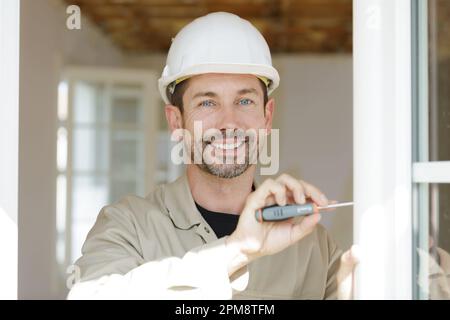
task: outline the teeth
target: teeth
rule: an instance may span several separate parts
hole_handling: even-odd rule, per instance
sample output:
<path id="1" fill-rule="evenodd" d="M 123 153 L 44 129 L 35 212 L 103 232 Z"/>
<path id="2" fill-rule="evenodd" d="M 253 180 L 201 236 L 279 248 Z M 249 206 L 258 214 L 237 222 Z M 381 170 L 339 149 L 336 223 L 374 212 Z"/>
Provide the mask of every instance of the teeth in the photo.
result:
<path id="1" fill-rule="evenodd" d="M 227 144 L 223 144 L 213 143 L 214 148 L 225 150 L 228 150 L 235 149 L 241 146 L 244 142 L 245 141 L 239 141 L 241 142 Z"/>

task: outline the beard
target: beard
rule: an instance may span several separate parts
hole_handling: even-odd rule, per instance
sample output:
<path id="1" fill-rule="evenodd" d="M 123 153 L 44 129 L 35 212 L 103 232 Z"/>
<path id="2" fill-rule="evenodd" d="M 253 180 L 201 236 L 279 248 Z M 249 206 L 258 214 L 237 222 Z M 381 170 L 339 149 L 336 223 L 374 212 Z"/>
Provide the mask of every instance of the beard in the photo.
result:
<path id="1" fill-rule="evenodd" d="M 248 153 L 247 142 L 245 146 L 246 148 L 246 153 L 244 163 L 240 164 L 236 163 L 237 158 L 238 157 L 234 156 L 233 163 L 229 164 L 224 163 L 218 164 L 210 164 L 206 163 L 203 158 L 202 164 L 196 164 L 201 170 L 205 172 L 213 175 L 220 178 L 224 178 L 229 179 L 237 177 L 243 174 L 250 166 L 249 158 Z"/>
<path id="2" fill-rule="evenodd" d="M 245 153 L 239 156 L 235 154 L 225 160 L 225 154 L 222 157 L 214 156 L 216 161 L 212 161 L 206 158 L 203 151 L 214 147 L 211 145 L 213 140 L 206 139 L 197 144 L 197 146 L 202 146 L 197 148 L 191 147 L 196 150 L 191 150 L 192 158 L 195 152 L 201 151 L 201 156 L 198 153 L 197 156 L 201 158 L 201 163 L 192 162 L 202 171 L 220 178 L 231 179 L 239 176 L 246 172 L 251 165 L 250 160 L 251 151 L 249 145 L 250 145 L 248 137 L 246 137 L 242 147 L 245 149 L 240 151 Z"/>
<path id="3" fill-rule="evenodd" d="M 220 178 L 224 178 L 229 179 L 237 177 L 241 175 L 250 167 L 250 163 L 246 163 L 244 164 L 227 164 L 219 165 L 211 164 L 213 165 L 201 164 L 197 165 L 201 170 L 205 172 L 213 175 Z"/>

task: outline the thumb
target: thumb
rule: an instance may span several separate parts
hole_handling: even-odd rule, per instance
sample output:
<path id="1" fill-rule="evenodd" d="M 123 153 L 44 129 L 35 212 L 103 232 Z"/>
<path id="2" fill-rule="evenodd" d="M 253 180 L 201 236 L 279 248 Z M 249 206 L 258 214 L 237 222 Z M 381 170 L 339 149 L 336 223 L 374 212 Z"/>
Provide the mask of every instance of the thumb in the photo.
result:
<path id="1" fill-rule="evenodd" d="M 353 299 L 353 273 L 354 269 L 359 262 L 360 258 L 359 247 L 356 245 L 352 245 L 351 249 L 342 254 L 340 262 L 340 267 L 337 274 L 338 295 L 338 299 L 343 300 Z"/>

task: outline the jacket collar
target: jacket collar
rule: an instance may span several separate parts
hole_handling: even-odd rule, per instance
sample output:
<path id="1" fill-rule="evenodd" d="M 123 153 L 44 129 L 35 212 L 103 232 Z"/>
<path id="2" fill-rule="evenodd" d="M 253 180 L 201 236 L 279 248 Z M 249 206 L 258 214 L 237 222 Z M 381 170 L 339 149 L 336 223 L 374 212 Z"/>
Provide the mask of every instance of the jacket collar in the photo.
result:
<path id="1" fill-rule="evenodd" d="M 189 229 L 196 225 L 202 223 L 203 219 L 195 204 L 189 185 L 186 173 L 184 172 L 178 179 L 171 183 L 164 185 L 164 202 L 172 221 L 174 222 L 175 226 L 181 229 Z M 258 185 L 254 179 L 253 187 L 257 187 Z"/>
<path id="2" fill-rule="evenodd" d="M 190 190 L 186 173 L 183 173 L 178 179 L 171 183 L 166 184 L 164 187 L 164 201 L 169 214 L 176 227 L 183 229 L 189 229 L 201 223 L 201 216 L 196 206 Z"/>

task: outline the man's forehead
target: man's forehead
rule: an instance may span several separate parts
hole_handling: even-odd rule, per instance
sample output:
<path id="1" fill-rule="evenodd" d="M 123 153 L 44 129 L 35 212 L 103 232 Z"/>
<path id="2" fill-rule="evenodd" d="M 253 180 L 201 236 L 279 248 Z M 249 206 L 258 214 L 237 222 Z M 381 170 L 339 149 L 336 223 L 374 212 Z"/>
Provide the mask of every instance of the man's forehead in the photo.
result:
<path id="1" fill-rule="evenodd" d="M 256 76 L 248 74 L 224 74 L 212 73 L 210 74 L 206 74 L 198 75 L 194 76 L 189 79 L 189 85 L 188 90 L 193 96 L 199 91 L 221 91 L 225 88 L 229 88 L 230 90 L 238 92 L 244 89 L 248 90 L 251 89 L 256 89 L 256 94 L 262 93 L 262 89 L 260 88 L 259 81 L 260 81 Z"/>

